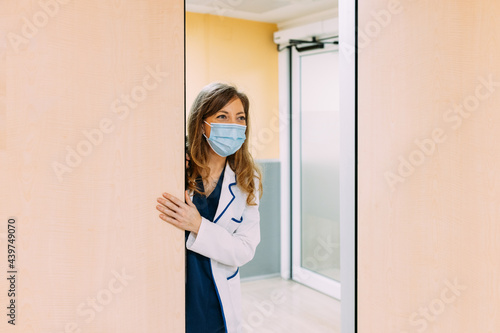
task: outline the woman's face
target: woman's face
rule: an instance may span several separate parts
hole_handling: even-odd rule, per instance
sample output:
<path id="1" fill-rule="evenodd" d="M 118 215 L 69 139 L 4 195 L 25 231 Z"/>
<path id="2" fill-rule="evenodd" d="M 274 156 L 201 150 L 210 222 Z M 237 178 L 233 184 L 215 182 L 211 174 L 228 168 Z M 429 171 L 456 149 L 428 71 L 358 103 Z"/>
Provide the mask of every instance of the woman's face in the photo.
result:
<path id="1" fill-rule="evenodd" d="M 204 129 L 206 137 L 210 137 L 210 133 L 211 127 L 207 123 L 227 123 L 232 123 L 242 125 L 246 125 L 246 119 L 244 111 L 244 107 L 241 101 L 238 97 L 235 97 L 227 104 L 220 110 L 211 116 L 205 119 L 206 123 L 203 122 Z"/>

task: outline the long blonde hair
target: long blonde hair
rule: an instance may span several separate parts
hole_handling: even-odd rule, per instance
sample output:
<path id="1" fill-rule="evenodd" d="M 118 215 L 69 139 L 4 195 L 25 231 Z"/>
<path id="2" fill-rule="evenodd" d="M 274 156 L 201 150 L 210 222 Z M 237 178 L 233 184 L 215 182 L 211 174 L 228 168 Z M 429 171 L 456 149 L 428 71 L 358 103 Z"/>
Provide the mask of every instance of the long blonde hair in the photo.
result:
<path id="1" fill-rule="evenodd" d="M 250 131 L 249 106 L 249 100 L 245 93 L 238 90 L 235 86 L 220 82 L 213 82 L 204 87 L 200 92 L 193 103 L 188 119 L 186 147 L 186 151 L 190 158 L 189 167 L 186 173 L 186 187 L 200 194 L 204 195 L 205 193 L 199 190 L 196 185 L 196 178 L 199 176 L 206 176 L 210 174 L 210 169 L 208 165 L 208 159 L 210 147 L 206 140 L 203 139 L 202 130 L 203 121 L 217 112 L 235 98 L 239 98 L 243 104 L 246 121 L 246 139 L 238 151 L 233 154 L 226 157 L 231 169 L 235 172 L 237 185 L 244 191 L 248 193 L 247 204 L 252 205 L 256 205 L 254 192 L 256 185 L 254 179 L 256 175 L 259 180 L 258 182 L 259 200 L 262 196 L 262 173 L 259 166 L 254 162 L 253 158 L 249 152 L 248 141 Z"/>

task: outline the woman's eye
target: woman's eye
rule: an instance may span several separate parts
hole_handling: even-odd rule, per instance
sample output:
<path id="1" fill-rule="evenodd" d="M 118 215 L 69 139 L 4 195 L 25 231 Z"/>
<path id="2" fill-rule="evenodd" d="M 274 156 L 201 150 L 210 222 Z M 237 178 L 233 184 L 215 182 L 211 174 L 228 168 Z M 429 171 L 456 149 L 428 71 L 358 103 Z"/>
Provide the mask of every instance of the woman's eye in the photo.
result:
<path id="1" fill-rule="evenodd" d="M 247 119 L 243 116 L 241 116 L 240 119 L 244 121 Z"/>
<path id="2" fill-rule="evenodd" d="M 220 115 L 216 118 L 220 118 L 223 119 L 220 117 L 225 117 L 225 115 Z"/>

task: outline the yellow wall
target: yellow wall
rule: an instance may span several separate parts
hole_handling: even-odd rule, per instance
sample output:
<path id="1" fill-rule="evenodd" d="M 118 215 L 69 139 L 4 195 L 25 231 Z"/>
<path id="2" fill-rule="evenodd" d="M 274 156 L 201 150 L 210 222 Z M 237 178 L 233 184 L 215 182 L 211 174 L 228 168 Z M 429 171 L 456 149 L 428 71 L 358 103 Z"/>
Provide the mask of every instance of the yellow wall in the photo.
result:
<path id="1" fill-rule="evenodd" d="M 273 24 L 232 18 L 208 14 L 186 12 L 186 101 L 187 115 L 196 96 L 203 86 L 213 81 L 222 81 L 234 84 L 248 95 L 250 102 L 251 133 L 249 138 L 254 159 L 264 159 L 279 158 L 278 105 L 278 53 L 276 45 L 273 41 L 273 33 L 278 30 L 277 25 Z"/>

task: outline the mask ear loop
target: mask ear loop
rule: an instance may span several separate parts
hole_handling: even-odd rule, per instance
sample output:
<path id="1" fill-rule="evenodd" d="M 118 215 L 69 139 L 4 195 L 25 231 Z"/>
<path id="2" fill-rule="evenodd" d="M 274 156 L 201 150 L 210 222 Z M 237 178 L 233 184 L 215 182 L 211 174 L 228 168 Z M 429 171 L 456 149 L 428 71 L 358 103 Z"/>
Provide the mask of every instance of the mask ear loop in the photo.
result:
<path id="1" fill-rule="evenodd" d="M 202 131 L 203 137 L 204 135 L 207 140 L 208 140 L 208 136 L 207 138 L 206 133 L 204 128 L 202 125 Z M 212 127 L 212 125 L 204 120 L 205 123 L 211 127 Z"/>

